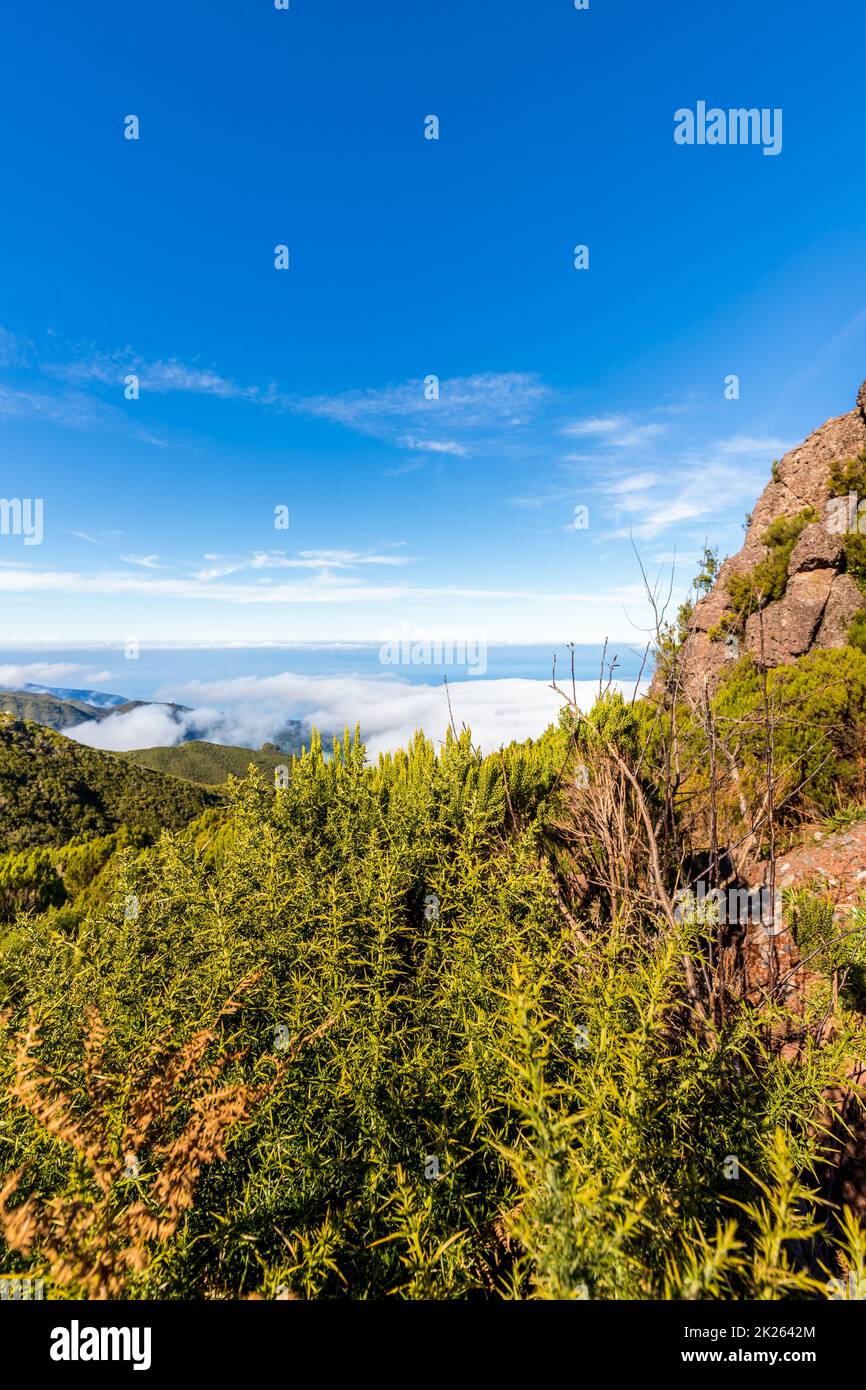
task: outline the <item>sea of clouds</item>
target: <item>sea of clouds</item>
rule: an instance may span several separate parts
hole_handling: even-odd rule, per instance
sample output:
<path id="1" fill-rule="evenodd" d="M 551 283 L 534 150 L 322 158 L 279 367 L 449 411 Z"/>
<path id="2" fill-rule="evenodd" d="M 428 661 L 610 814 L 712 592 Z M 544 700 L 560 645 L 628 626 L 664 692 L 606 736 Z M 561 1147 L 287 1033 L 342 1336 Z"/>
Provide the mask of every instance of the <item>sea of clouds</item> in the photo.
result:
<path id="1" fill-rule="evenodd" d="M 336 734 L 359 723 L 370 756 L 406 745 L 419 728 L 436 741 L 443 740 L 451 718 L 458 731 L 464 724 L 472 730 L 473 741 L 487 753 L 508 742 L 538 736 L 557 719 L 564 699 L 544 681 L 521 679 L 464 680 L 430 685 L 410 683 L 395 676 L 305 676 L 288 672 L 278 675 L 190 683 L 172 691 L 171 699 L 192 707 L 189 713 L 176 713 L 159 703 L 64 730 L 65 734 L 88 746 L 113 751 L 175 745 L 190 737 L 253 748 L 275 739 L 291 720 L 299 721 L 306 735 L 313 727 Z M 579 706 L 588 709 L 598 694 L 598 681 L 580 681 L 575 688 Z M 615 683 L 630 697 L 635 683 Z"/>

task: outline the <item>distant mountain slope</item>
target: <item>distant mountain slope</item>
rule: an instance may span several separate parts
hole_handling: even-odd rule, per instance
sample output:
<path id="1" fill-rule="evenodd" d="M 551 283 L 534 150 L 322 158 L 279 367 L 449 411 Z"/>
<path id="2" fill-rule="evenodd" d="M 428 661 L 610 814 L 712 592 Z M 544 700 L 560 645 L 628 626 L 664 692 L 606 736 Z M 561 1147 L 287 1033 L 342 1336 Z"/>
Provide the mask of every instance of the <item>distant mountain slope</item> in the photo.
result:
<path id="1" fill-rule="evenodd" d="M 155 835 L 164 827 L 178 829 L 209 807 L 220 804 L 219 794 L 163 774 L 132 765 L 111 754 L 90 749 L 36 723 L 21 721 L 0 713 L 0 850 L 6 851 L 38 846 L 59 846 L 77 835 L 105 835 L 126 824 Z"/>
<path id="2" fill-rule="evenodd" d="M 216 744 L 201 740 L 194 740 L 172 747 L 159 747 L 129 751 L 116 755 L 142 767 L 200 784 L 212 786 L 222 784 L 232 775 L 245 778 L 250 764 L 254 764 L 270 782 L 274 767 L 288 764 L 291 755 L 268 746 L 258 751 L 242 747 Z"/>
<path id="3" fill-rule="evenodd" d="M 19 720 L 27 720 L 56 729 L 62 729 L 88 721 L 98 721 L 104 718 L 109 711 L 98 708 L 90 704 L 76 700 L 65 700 L 52 695 L 25 691 L 2 691 L 0 695 L 0 712 L 8 714 Z"/>
<path id="4" fill-rule="evenodd" d="M 61 700 L 68 701 L 78 701 L 101 708 L 107 708 L 128 705 L 129 701 L 125 696 L 87 689 L 79 689 L 52 687 L 28 682 L 21 687 L 22 691 L 29 693 L 51 695 Z"/>
<path id="5" fill-rule="evenodd" d="M 77 699 L 61 699 L 55 695 L 23 689 L 16 691 L 0 691 L 0 713 L 7 713 L 20 720 L 28 720 L 56 730 L 63 730 L 88 721 L 101 721 L 115 715 L 120 715 L 145 706 L 150 702 L 131 701 L 105 706 L 99 706 Z M 186 706 L 168 705 L 164 707 L 174 713 L 186 712 Z"/>

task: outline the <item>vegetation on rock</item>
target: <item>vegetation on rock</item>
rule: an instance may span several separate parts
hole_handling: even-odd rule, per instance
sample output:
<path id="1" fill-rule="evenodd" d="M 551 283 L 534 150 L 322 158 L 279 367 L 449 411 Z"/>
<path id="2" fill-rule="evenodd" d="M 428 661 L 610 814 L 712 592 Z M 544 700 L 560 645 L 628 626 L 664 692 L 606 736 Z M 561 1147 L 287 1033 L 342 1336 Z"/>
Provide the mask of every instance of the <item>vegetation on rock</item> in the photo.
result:
<path id="1" fill-rule="evenodd" d="M 728 580 L 728 592 L 732 608 L 708 634 L 711 640 L 717 640 L 727 634 L 742 632 L 747 618 L 783 596 L 787 587 L 789 562 L 796 543 L 805 527 L 818 519 L 813 508 L 804 508 L 794 517 L 783 515 L 776 518 L 762 535 L 761 542 L 767 549 L 767 555 L 745 574 L 732 574 Z"/>

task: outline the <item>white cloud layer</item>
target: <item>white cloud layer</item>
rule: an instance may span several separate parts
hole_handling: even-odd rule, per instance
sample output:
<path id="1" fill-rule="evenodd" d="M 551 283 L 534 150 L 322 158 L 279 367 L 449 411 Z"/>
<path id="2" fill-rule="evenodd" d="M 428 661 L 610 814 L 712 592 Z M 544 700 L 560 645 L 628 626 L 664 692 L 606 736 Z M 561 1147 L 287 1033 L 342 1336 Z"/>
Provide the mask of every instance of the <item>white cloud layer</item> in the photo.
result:
<path id="1" fill-rule="evenodd" d="M 82 670 L 80 665 L 69 663 L 36 662 L 28 664 L 0 664 L 0 688 L 7 690 L 17 690 L 28 684 L 35 684 L 56 686 L 68 683 L 68 678 Z"/>
<path id="2" fill-rule="evenodd" d="M 306 735 L 313 726 L 330 734 L 359 723 L 370 757 L 405 746 L 418 728 L 437 741 L 443 740 L 450 720 L 445 684 L 418 685 L 393 677 L 309 677 L 288 673 L 271 677 L 249 677 L 213 682 L 191 682 L 177 696 L 197 707 L 176 721 L 166 706 L 151 706 L 66 730 L 68 735 L 89 746 L 114 751 L 177 744 L 190 735 L 215 742 L 256 748 L 275 737 L 291 719 L 299 719 Z M 487 752 L 511 741 L 537 736 L 556 719 L 563 702 L 546 682 L 520 679 L 450 681 L 451 706 L 458 729 L 465 723 L 472 731 L 474 741 Z M 587 709 L 597 696 L 597 681 L 577 682 L 578 704 Z M 624 681 L 620 687 L 629 695 L 634 686 Z"/>

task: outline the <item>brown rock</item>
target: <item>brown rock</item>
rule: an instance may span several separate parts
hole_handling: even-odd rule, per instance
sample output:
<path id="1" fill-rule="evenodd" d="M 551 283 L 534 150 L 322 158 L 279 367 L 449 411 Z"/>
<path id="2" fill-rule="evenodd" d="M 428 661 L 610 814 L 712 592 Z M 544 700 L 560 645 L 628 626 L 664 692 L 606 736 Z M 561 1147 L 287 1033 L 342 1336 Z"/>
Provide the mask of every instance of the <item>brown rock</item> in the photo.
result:
<path id="1" fill-rule="evenodd" d="M 866 417 L 859 406 L 848 414 L 826 422 L 801 445 L 790 451 L 782 459 L 777 470 L 778 477 L 798 500 L 797 511 L 810 504 L 822 515 L 827 498 L 829 465 L 834 461 L 854 457 L 866 446 Z"/>
<path id="2" fill-rule="evenodd" d="M 821 523 L 817 522 L 806 526 L 800 536 L 791 555 L 788 568 L 789 575 L 821 568 L 841 569 L 843 563 L 844 547 L 838 536 L 828 532 Z"/>
<path id="3" fill-rule="evenodd" d="M 835 576 L 833 571 L 828 569 L 814 569 L 800 572 L 790 578 L 784 596 L 749 618 L 746 625 L 746 645 L 757 661 L 766 666 L 788 664 L 809 650 L 823 614 Z"/>
<path id="4" fill-rule="evenodd" d="M 847 414 L 827 421 L 802 444 L 785 454 L 755 506 L 742 549 L 723 563 L 712 591 L 697 604 L 679 662 L 687 695 L 695 697 L 714 690 L 728 658 L 723 641 L 709 642 L 708 634 L 731 608 L 727 585 L 732 575 L 749 573 L 768 553 L 762 539 L 768 527 L 780 516 L 795 517 L 810 505 L 822 520 L 805 526 L 791 555 L 784 597 L 748 619 L 741 647 L 768 666 L 790 663 L 815 645 L 826 648 L 844 645 L 853 615 L 866 608 L 866 600 L 851 577 L 844 573 L 844 540 L 828 525 L 829 469 L 833 462 L 854 457 L 866 448 L 866 381 L 858 391 L 856 407 Z"/>
<path id="5" fill-rule="evenodd" d="M 727 657 L 724 643 L 720 641 L 710 641 L 705 632 L 697 630 L 688 641 L 684 650 L 681 671 L 683 684 L 691 699 L 700 700 L 704 691 L 713 692 L 726 665 Z"/>
<path id="6" fill-rule="evenodd" d="M 803 510 L 805 504 L 800 497 L 785 484 L 780 482 L 770 482 L 767 486 L 753 509 L 751 522 L 746 535 L 744 550 L 754 552 L 759 548 L 766 553 L 761 540 L 768 527 L 780 516 L 794 516 Z"/>
<path id="7" fill-rule="evenodd" d="M 853 619 L 866 605 L 866 599 L 856 582 L 847 574 L 839 574 L 834 579 L 818 631 L 814 640 L 814 645 L 822 649 L 846 646 L 848 631 Z"/>

